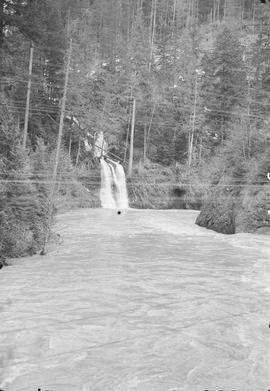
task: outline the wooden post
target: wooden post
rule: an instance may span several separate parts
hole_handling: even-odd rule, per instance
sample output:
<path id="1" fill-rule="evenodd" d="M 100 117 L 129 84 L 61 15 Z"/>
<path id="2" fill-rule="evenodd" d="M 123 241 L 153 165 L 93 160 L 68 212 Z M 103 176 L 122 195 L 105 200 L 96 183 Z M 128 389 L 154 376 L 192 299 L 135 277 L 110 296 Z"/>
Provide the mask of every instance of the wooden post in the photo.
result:
<path id="1" fill-rule="evenodd" d="M 136 100 L 134 97 L 133 103 L 132 122 L 131 129 L 130 144 L 129 157 L 128 176 L 130 177 L 132 176 L 133 160 L 134 141 L 134 131 L 135 125 L 136 107 Z"/>
<path id="2" fill-rule="evenodd" d="M 24 150 L 26 148 L 27 136 L 28 128 L 29 114 L 30 98 L 31 92 L 32 74 L 33 54 L 34 51 L 33 44 L 31 41 L 30 54 L 29 66 L 28 81 L 27 94 L 26 105 L 25 116 L 24 125 L 23 142 L 23 146 Z"/>
<path id="3" fill-rule="evenodd" d="M 70 43 L 66 67 L 65 78 L 63 97 L 62 99 L 61 108 L 59 127 L 57 143 L 55 161 L 53 173 L 52 180 L 51 192 L 49 197 L 48 214 L 48 222 L 44 244 L 41 254 L 45 255 L 46 251 L 46 247 L 49 239 L 50 230 L 52 219 L 53 200 L 56 184 L 57 174 L 59 162 L 60 153 L 62 137 L 63 132 L 63 128 L 65 109 L 66 100 L 67 94 L 67 90 L 70 66 L 72 49 L 72 41 L 70 38 Z"/>

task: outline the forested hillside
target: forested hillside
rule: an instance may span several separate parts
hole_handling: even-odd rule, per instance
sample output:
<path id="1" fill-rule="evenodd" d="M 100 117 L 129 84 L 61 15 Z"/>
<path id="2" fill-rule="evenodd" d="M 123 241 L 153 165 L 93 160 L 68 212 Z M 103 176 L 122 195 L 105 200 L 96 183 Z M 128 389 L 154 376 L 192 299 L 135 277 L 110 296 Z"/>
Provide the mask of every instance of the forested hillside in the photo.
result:
<path id="1" fill-rule="evenodd" d="M 57 200 L 68 205 L 69 200 L 76 198 L 75 206 L 96 206 L 97 179 L 94 185 L 89 182 L 89 178 L 98 176 L 98 165 L 91 149 L 95 135 L 102 131 L 108 141 L 110 150 L 122 159 L 124 164 L 128 162 L 132 118 L 135 123 L 133 171 L 129 173 L 129 190 L 132 204 L 141 207 L 203 207 L 198 223 L 228 233 L 253 230 L 265 220 L 270 206 L 269 182 L 266 175 L 270 170 L 269 122 L 270 76 L 270 4 L 255 0 L 0 0 L 0 196 L 0 255 L 5 256 L 20 256 L 42 250 L 48 238 Z M 63 123 L 61 150 L 56 150 L 62 113 Z M 67 82 L 65 111 L 61 113 L 65 81 Z M 55 163 L 59 156 L 61 161 L 56 168 Z"/>

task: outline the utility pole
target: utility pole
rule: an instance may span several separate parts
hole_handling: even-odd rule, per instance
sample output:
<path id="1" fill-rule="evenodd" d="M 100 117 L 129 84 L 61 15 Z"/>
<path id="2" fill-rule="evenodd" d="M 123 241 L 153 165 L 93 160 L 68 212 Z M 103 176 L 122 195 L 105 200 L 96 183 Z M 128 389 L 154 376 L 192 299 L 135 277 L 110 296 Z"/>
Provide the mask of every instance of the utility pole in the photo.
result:
<path id="1" fill-rule="evenodd" d="M 29 115 L 30 97 L 31 93 L 32 75 L 33 55 L 34 51 L 33 44 L 33 42 L 31 42 L 30 53 L 29 67 L 28 80 L 27 95 L 26 104 L 25 117 L 24 124 L 23 143 L 23 149 L 27 148 L 26 147 L 27 137 L 28 127 Z"/>
<path id="2" fill-rule="evenodd" d="M 55 191 L 57 175 L 60 153 L 63 130 L 64 117 L 67 93 L 67 90 L 71 58 L 72 48 L 72 41 L 70 38 L 70 46 L 69 46 L 67 62 L 66 66 L 65 79 L 63 96 L 61 105 L 61 109 L 59 127 L 57 144 L 56 151 L 55 161 L 52 179 L 52 183 L 51 192 L 49 197 L 48 220 L 48 224 L 46 229 L 46 233 L 44 245 L 42 252 L 42 254 L 46 254 L 46 246 L 48 242 L 50 232 L 50 228 L 52 220 L 53 199 Z"/>
<path id="3" fill-rule="evenodd" d="M 130 178 L 132 174 L 133 160 L 134 141 L 134 132 L 135 124 L 136 106 L 136 100 L 134 97 L 133 102 L 133 108 L 132 117 L 131 132 L 130 141 L 129 162 L 128 171 L 128 175 Z"/>

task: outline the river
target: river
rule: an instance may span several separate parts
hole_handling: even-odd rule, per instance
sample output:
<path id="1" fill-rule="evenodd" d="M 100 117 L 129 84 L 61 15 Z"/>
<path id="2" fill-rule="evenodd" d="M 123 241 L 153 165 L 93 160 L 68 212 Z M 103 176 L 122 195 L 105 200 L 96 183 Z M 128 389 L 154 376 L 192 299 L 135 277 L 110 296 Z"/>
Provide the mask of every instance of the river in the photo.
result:
<path id="1" fill-rule="evenodd" d="M 129 210 L 119 215 L 114 210 L 86 209 L 66 213 L 57 217 L 56 230 L 61 234 L 62 244 L 51 249 L 48 255 L 15 260 L 12 266 L 2 269 L 0 273 L 1 294 L 0 303 L 0 387 L 5 391 L 76 391 L 265 391 L 270 390 L 270 245 L 269 237 L 249 234 L 222 235 L 194 225 L 197 211 L 185 211 Z"/>

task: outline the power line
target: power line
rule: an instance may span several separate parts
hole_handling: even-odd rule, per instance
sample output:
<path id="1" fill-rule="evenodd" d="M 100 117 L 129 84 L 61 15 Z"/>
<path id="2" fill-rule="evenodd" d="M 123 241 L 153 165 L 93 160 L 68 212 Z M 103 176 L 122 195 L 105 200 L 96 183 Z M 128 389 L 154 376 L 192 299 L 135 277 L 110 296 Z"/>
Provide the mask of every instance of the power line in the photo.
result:
<path id="1" fill-rule="evenodd" d="M 206 182 L 200 182 L 200 186 L 199 186 L 192 182 L 186 183 L 177 182 L 173 183 L 167 182 L 169 183 L 147 181 L 146 184 L 143 180 L 138 182 L 131 182 L 134 184 L 139 184 L 143 183 L 146 186 L 164 186 L 162 187 L 169 186 L 176 186 L 189 187 L 191 186 L 200 188 L 199 187 L 204 184 L 208 187 L 206 188 L 213 187 L 218 187 L 229 188 L 233 187 L 240 188 L 261 188 L 265 184 L 269 184 L 269 181 L 258 182 L 260 184 L 235 184 L 231 183 L 227 184 L 210 184 Z M 51 184 L 54 180 L 47 180 L 28 178 L 30 179 L 0 179 L 0 183 L 25 183 L 30 184 L 34 183 L 39 184 Z M 94 182 L 90 180 L 82 180 L 79 178 L 74 178 L 74 180 L 56 180 L 56 183 L 61 184 L 73 184 L 77 182 L 88 184 L 99 184 L 100 182 Z"/>
<path id="2" fill-rule="evenodd" d="M 264 120 L 267 118 L 257 115 L 230 111 L 215 109 L 211 109 L 207 110 L 207 108 L 203 105 L 197 105 L 197 108 L 203 109 L 205 111 L 202 113 L 198 113 L 198 115 L 207 114 L 207 115 L 226 114 L 234 116 L 241 118 L 242 117 L 252 118 Z M 50 109 L 47 110 L 43 109 L 36 109 L 31 108 L 29 112 L 40 113 L 56 113 L 58 109 L 55 108 L 54 110 Z M 178 107 L 182 112 L 186 112 L 190 113 L 190 105 L 178 105 Z M 18 108 L 15 106 L 9 106 L 10 110 L 14 112 L 18 112 L 20 108 L 23 109 L 21 108 L 23 107 Z M 65 112 L 69 111 L 67 108 Z M 107 112 L 107 113 L 111 115 L 111 113 Z M 136 121 L 136 124 L 138 124 L 138 121 Z M 158 123 L 160 124 L 160 120 Z"/>
<path id="3" fill-rule="evenodd" d="M 216 93 L 211 90 L 210 94 L 206 89 L 206 91 L 205 96 L 222 97 L 234 98 L 238 98 L 240 97 L 236 95 L 226 94 Z M 263 107 L 268 107 L 269 103 L 265 103 L 260 100 L 251 99 L 247 99 L 247 101 L 251 104 L 253 103 Z M 177 105 L 176 103 L 172 101 L 173 102 L 160 102 L 156 105 L 160 106 L 164 106 L 168 107 L 170 104 L 173 108 Z M 21 99 L 22 100 L 15 101 L 14 104 L 15 108 L 20 106 L 20 104 L 25 107 L 25 100 Z M 50 85 L 46 86 L 45 83 L 37 83 L 35 84 L 42 85 L 42 86 L 49 90 L 51 86 Z M 44 108 L 50 107 L 49 104 L 44 104 Z M 6 103 L 8 104 L 2 104 L 13 107 L 10 103 Z M 139 103 L 144 103 L 144 105 L 149 102 L 142 101 Z M 250 114 L 249 117 L 255 117 L 254 115 Z M 231 111 L 227 111 L 227 113 L 232 113 Z M 25 83 L 27 83 L 27 80 L 24 80 Z M 58 85 L 62 88 L 64 86 L 60 85 L 62 86 Z M 268 90 L 269 96 L 270 99 L 270 94 Z M 34 84 L 36 83 L 34 82 L 32 83 Z M 123 106 L 123 110 L 125 109 Z M 125 103 L 128 104 L 129 102 Z M 217 111 L 221 112 L 220 110 Z M 54 84 L 53 87 L 55 86 Z M 32 110 L 34 109 L 33 107 Z"/>
<path id="4" fill-rule="evenodd" d="M 27 82 L 27 77 L 26 75 L 26 79 L 20 79 L 16 76 L 12 76 L 14 77 L 5 77 L 4 76 L 3 81 L 8 80 L 12 80 L 10 81 L 16 80 L 14 81 L 19 80 L 23 82 Z M 269 94 L 270 94 L 270 92 L 268 88 L 266 91 L 266 89 L 251 87 L 249 87 L 249 90 L 253 90 L 257 92 L 265 92 Z M 242 70 L 235 68 L 226 67 L 226 69 L 231 70 L 235 72 L 240 72 L 249 73 L 245 70 Z M 190 83 L 187 85 L 185 85 L 185 89 L 188 88 L 193 89 L 193 86 L 190 85 Z M 38 77 L 40 77 L 37 75 L 33 75 L 33 78 Z M 56 69 L 59 69 L 59 66 L 55 65 Z M 90 81 L 93 80 L 90 78 L 86 78 Z M 118 79 L 122 77 L 119 74 Z M 53 64 L 48 64 L 46 65 L 50 66 Z M 79 74 L 74 70 L 75 74 Z M 44 82 L 46 82 L 46 78 L 45 77 Z M 61 87 L 63 87 L 63 85 L 58 85 Z M 62 73 L 64 74 L 64 72 L 62 69 Z M 62 78 L 58 78 L 62 80 L 64 79 Z M 80 72 L 79 72 L 80 74 L 82 73 Z M 41 84 L 43 83 L 38 83 Z"/>

